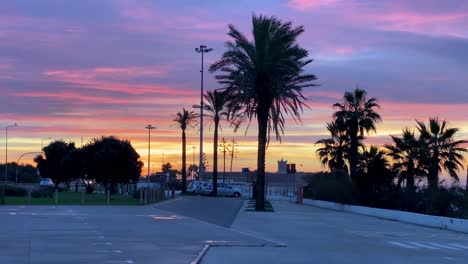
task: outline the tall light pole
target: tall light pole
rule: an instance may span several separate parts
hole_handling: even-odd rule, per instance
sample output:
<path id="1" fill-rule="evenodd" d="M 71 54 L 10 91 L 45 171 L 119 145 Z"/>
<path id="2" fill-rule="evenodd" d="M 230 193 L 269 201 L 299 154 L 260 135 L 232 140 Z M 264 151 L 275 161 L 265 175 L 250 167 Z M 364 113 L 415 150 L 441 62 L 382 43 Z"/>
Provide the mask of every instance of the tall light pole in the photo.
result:
<path id="1" fill-rule="evenodd" d="M 199 170 L 199 176 L 202 181 L 203 179 L 204 174 L 203 161 L 203 106 L 204 108 L 203 101 L 203 87 L 204 81 L 203 77 L 204 69 L 204 53 L 212 52 L 213 48 L 208 48 L 204 45 L 200 45 L 200 47 L 195 49 L 196 53 L 201 53 L 201 71 L 200 69 L 201 77 L 201 92 L 200 101 L 201 99 L 200 106 L 200 149 Z"/>
<path id="2" fill-rule="evenodd" d="M 147 129 L 148 129 L 148 171 L 147 182 L 147 186 L 149 189 L 150 181 L 150 150 L 151 130 L 156 129 L 156 127 L 155 127 L 150 124 L 149 124 L 144 128 Z"/>
<path id="3" fill-rule="evenodd" d="M 8 160 L 7 156 L 8 152 L 8 128 L 13 127 L 19 126 L 17 124 L 17 123 L 12 124 L 14 125 L 10 125 L 5 127 L 6 133 L 6 138 L 5 145 L 6 143 L 5 156 L 5 185 L 7 182 L 7 171 L 8 173 L 7 166 Z"/>
<path id="4" fill-rule="evenodd" d="M 49 138 L 42 138 L 41 141 L 41 152 L 43 148 L 43 144 L 44 140 L 51 140 L 51 137 L 47 137 Z"/>

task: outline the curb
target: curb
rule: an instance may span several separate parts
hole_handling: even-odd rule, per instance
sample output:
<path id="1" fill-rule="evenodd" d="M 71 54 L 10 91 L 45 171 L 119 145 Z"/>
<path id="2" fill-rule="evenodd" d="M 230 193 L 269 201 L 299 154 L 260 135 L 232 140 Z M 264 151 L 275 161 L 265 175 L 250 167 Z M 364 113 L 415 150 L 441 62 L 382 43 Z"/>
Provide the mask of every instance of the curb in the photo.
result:
<path id="1" fill-rule="evenodd" d="M 466 219 L 452 218 L 439 216 L 435 216 L 423 214 L 401 211 L 377 208 L 350 205 L 310 199 L 304 199 L 302 204 L 333 210 L 358 214 L 367 216 L 376 217 L 387 220 L 397 221 L 429 227 L 460 232 L 463 233 L 468 233 L 468 220 Z"/>

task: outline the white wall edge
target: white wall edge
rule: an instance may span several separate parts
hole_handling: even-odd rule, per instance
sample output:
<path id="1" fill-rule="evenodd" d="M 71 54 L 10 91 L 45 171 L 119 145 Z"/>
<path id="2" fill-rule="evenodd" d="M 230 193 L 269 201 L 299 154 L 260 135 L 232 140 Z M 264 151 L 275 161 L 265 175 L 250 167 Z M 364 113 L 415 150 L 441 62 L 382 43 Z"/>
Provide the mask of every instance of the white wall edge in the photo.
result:
<path id="1" fill-rule="evenodd" d="M 430 227 L 468 233 L 468 219 L 462 219 L 445 217 L 428 215 L 401 211 L 384 209 L 350 205 L 331 202 L 308 199 L 303 199 L 303 204 L 315 206 L 317 207 L 335 210 L 382 218 L 384 219 L 393 220 L 414 224 Z"/>

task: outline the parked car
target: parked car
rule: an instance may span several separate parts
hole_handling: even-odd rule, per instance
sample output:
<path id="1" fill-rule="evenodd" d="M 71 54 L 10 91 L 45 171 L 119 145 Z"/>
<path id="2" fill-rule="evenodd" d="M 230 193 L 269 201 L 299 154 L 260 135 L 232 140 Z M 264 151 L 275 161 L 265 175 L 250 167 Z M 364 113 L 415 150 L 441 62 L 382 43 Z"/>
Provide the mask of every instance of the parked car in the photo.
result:
<path id="1" fill-rule="evenodd" d="M 217 195 L 220 196 L 226 196 L 238 198 L 241 196 L 241 190 L 237 188 L 230 185 L 226 183 L 217 183 Z M 212 190 L 212 183 L 208 183 L 202 190 L 202 194 L 207 195 L 211 194 Z"/>
<path id="2" fill-rule="evenodd" d="M 42 178 L 40 181 L 39 186 L 42 187 L 54 187 L 54 185 L 53 181 L 49 178 Z"/>
<path id="3" fill-rule="evenodd" d="M 196 194 L 197 188 L 198 190 L 198 186 L 199 188 L 203 182 L 201 181 L 192 181 L 188 184 L 187 188 L 187 192 L 189 193 Z"/>

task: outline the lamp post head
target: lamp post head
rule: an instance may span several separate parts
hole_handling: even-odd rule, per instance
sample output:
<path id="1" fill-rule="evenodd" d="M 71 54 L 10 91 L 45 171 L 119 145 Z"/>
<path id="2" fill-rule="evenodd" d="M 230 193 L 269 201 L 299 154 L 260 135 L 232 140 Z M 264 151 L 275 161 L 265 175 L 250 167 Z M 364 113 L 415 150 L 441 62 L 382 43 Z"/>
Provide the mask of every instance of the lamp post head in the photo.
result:
<path id="1" fill-rule="evenodd" d="M 155 127 L 150 124 L 149 124 L 144 128 L 148 129 L 153 130 L 151 129 L 155 129 L 158 127 Z"/>
<path id="2" fill-rule="evenodd" d="M 204 45 L 200 45 L 200 47 L 199 48 L 195 48 L 195 51 L 198 53 L 207 53 L 213 51 L 213 49 L 212 48 L 208 48 Z"/>

